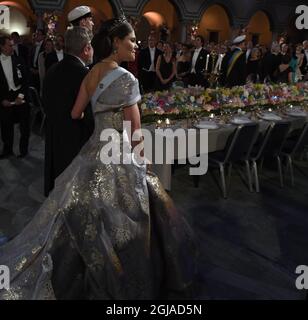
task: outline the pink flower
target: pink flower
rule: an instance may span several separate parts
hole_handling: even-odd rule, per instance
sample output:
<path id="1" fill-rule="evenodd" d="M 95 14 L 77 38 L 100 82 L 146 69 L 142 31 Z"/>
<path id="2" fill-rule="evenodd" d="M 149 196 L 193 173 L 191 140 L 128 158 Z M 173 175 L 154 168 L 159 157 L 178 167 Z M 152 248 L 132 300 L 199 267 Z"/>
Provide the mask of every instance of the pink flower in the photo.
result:
<path id="1" fill-rule="evenodd" d="M 161 115 L 165 113 L 165 111 L 160 107 L 158 107 L 155 109 L 156 113 Z"/>
<path id="2" fill-rule="evenodd" d="M 162 99 L 158 99 L 157 102 L 159 106 L 159 107 L 163 107 L 165 105 L 165 101 Z"/>

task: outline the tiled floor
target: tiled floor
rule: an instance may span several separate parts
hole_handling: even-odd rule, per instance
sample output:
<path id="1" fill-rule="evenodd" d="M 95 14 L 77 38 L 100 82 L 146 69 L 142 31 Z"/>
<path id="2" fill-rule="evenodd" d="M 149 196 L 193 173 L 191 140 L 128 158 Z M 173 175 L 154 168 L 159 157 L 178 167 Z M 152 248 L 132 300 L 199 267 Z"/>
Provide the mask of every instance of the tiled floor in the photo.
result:
<path id="1" fill-rule="evenodd" d="M 296 172 L 296 188 L 288 186 L 282 189 L 278 186 L 278 179 L 273 171 L 265 170 L 261 183 L 261 194 L 250 193 L 243 181 L 234 170 L 232 177 L 231 191 L 227 200 L 222 199 L 220 192 L 211 173 L 201 179 L 199 188 L 194 188 L 192 180 L 188 175 L 187 168 L 176 170 L 173 180 L 172 196 L 177 206 L 186 216 L 195 231 L 200 250 L 197 298 L 205 299 L 304 299 L 305 293 L 296 289 L 295 284 L 296 275 L 295 270 L 298 265 L 308 264 L 308 162 L 302 164 L 302 173 Z M 31 138 L 31 147 L 30 156 L 22 160 L 15 158 L 0 161 L 0 236 L 12 237 L 18 233 L 34 214 L 44 199 L 42 195 L 43 179 L 43 159 L 44 143 L 41 137 L 34 134 Z M 213 175 L 217 177 L 217 171 Z"/>

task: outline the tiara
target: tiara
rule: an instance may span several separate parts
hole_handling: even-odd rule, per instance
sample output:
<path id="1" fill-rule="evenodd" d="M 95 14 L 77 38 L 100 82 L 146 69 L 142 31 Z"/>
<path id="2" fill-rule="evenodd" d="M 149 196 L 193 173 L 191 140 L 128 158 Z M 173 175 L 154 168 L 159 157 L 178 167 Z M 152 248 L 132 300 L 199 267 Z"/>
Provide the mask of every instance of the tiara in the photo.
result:
<path id="1" fill-rule="evenodd" d="M 129 23 L 126 17 L 122 8 L 120 10 L 120 14 L 115 20 L 115 21 L 114 25 L 110 28 L 109 32 L 111 33 L 115 30 L 121 25 L 125 23 Z"/>

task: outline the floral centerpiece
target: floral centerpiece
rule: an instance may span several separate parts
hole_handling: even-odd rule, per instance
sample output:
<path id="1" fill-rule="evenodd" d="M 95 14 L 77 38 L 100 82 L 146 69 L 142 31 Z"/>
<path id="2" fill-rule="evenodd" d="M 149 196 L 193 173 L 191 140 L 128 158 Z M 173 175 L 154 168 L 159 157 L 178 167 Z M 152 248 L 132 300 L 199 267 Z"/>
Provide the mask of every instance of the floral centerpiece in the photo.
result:
<path id="1" fill-rule="evenodd" d="M 192 87 L 184 88 L 176 87 L 168 91 L 149 93 L 144 95 L 140 105 L 143 121 L 148 122 L 154 121 L 158 118 L 164 118 L 168 117 L 172 119 L 181 119 L 190 117 L 196 114 L 205 115 L 210 112 L 220 112 L 225 109 L 238 109 L 267 106 L 278 106 L 293 102 L 302 102 L 308 99 L 308 82 L 303 82 L 292 85 L 282 84 L 248 84 L 244 86 L 238 86 L 230 88 L 203 89 L 202 87 Z"/>

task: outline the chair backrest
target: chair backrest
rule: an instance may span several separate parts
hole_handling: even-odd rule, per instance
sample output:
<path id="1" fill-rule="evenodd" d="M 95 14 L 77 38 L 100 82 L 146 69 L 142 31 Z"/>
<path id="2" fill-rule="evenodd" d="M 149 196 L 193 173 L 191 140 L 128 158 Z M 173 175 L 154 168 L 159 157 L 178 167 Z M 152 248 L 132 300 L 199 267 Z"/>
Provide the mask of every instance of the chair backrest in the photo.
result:
<path id="1" fill-rule="evenodd" d="M 306 123 L 303 128 L 300 135 L 299 136 L 297 141 L 291 153 L 293 154 L 300 153 L 303 151 L 306 146 L 308 146 L 308 123 Z"/>
<path id="2" fill-rule="evenodd" d="M 275 156 L 279 154 L 281 150 L 289 132 L 291 123 L 286 121 L 281 121 L 279 122 L 275 122 L 271 123 L 264 136 L 264 138 L 261 144 L 256 157 L 258 159 L 268 156 Z"/>
<path id="3" fill-rule="evenodd" d="M 36 88 L 34 87 L 29 87 L 29 91 L 30 103 L 33 107 L 37 108 L 43 111 L 41 99 Z"/>
<path id="4" fill-rule="evenodd" d="M 237 127 L 233 133 L 229 138 L 225 150 L 225 162 L 234 162 L 242 160 L 248 160 L 250 154 L 253 146 L 257 138 L 259 130 L 259 126 L 258 123 L 248 123 L 250 124 L 241 125 Z"/>

